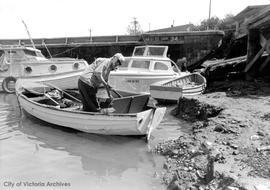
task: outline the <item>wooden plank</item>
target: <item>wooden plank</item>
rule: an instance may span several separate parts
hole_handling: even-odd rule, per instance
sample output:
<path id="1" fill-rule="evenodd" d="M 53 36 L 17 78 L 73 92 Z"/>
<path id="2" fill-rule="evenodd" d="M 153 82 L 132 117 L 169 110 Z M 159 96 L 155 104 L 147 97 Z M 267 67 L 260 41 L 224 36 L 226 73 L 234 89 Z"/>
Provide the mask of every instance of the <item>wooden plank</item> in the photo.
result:
<path id="1" fill-rule="evenodd" d="M 267 24 L 269 21 L 270 15 L 269 17 L 270 10 L 270 6 L 268 6 L 265 8 L 253 17 L 250 17 L 248 20 L 248 29 L 254 28 L 258 28 L 263 26 Z"/>
<path id="2" fill-rule="evenodd" d="M 266 59 L 260 67 L 259 70 L 261 72 L 267 64 L 268 62 L 269 64 L 270 58 L 270 54 L 269 54 Z"/>
<path id="3" fill-rule="evenodd" d="M 266 45 L 264 45 L 259 51 L 256 55 L 247 65 L 244 71 L 246 72 L 249 71 L 249 70 L 252 66 L 258 59 L 263 53 L 266 48 Z"/>

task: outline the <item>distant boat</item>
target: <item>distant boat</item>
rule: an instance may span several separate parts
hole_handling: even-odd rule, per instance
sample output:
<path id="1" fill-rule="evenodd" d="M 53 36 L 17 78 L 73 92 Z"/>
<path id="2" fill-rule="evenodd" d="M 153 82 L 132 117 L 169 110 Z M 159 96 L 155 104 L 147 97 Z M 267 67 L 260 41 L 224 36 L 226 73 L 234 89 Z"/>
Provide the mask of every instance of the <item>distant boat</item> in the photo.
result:
<path id="1" fill-rule="evenodd" d="M 120 66 L 118 70 L 111 72 L 109 81 L 110 85 L 119 90 L 134 92 L 139 93 L 151 93 L 149 88 L 151 84 L 159 81 L 176 78 L 180 76 L 183 76 L 187 74 L 187 72 L 181 72 L 177 66 L 172 60 L 167 57 L 168 46 L 146 45 L 148 46 L 139 46 L 135 47 L 133 53 L 131 57 L 126 57 L 126 62 Z"/>
<path id="2" fill-rule="evenodd" d="M 115 97 L 111 108 L 108 108 L 108 104 L 104 104 L 106 98 L 99 96 L 101 104 L 106 112 L 87 112 L 80 109 L 82 106 L 80 102 L 79 95 L 74 91 L 66 91 L 60 90 L 59 93 L 55 93 L 53 85 L 48 85 L 32 82 L 26 82 L 23 80 L 18 80 L 16 83 L 16 92 L 20 106 L 31 115 L 39 119 L 47 122 L 53 124 L 66 127 L 71 128 L 89 133 L 93 133 L 107 135 L 143 135 L 149 138 L 152 130 L 158 126 L 165 114 L 166 108 L 158 107 L 152 107 L 148 105 L 149 95 L 133 94 L 118 91 L 111 94 Z M 62 94 L 60 99 L 55 98 L 54 94 Z M 69 103 L 67 104 L 63 103 L 63 101 Z"/>
<path id="3" fill-rule="evenodd" d="M 85 60 L 80 59 L 68 58 L 54 58 L 46 59 L 39 49 L 32 48 L 18 45 L 0 46 L 0 89 L 8 93 L 14 93 L 15 91 L 14 87 L 16 80 L 20 78 L 25 79 L 29 79 L 39 81 L 44 81 L 52 83 L 62 88 L 73 88 L 77 87 L 77 80 L 79 76 L 84 70 L 88 64 Z"/>
<path id="4" fill-rule="evenodd" d="M 197 73 L 190 73 L 188 75 L 169 80 L 161 81 L 150 85 L 150 93 L 152 97 L 158 100 L 173 100 L 178 101 L 179 98 L 189 96 L 202 94 L 204 91 L 206 87 L 206 80 L 201 74 Z"/>

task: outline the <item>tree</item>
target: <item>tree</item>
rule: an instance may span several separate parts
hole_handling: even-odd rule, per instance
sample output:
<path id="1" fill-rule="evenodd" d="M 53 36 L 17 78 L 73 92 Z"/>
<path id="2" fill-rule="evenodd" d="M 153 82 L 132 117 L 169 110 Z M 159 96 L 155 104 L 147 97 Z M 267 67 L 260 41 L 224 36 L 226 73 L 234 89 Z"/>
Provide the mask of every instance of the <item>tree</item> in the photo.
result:
<path id="1" fill-rule="evenodd" d="M 208 30 L 206 29 L 213 30 L 218 29 L 218 25 L 220 24 L 221 20 L 217 17 L 211 17 L 210 19 L 206 19 L 201 22 L 200 29 L 203 30 Z"/>
<path id="2" fill-rule="evenodd" d="M 218 29 L 222 30 L 226 33 L 230 32 L 235 31 L 235 25 L 233 24 L 234 22 L 234 15 L 230 14 L 227 14 L 224 19 L 222 19 L 218 26 Z"/>
<path id="3" fill-rule="evenodd" d="M 200 25 L 193 25 L 195 26 L 191 28 L 191 30 L 196 31 L 211 30 L 222 30 L 226 31 L 227 30 L 231 30 L 233 26 L 233 17 L 235 17 L 231 14 L 227 14 L 224 19 L 219 19 L 219 18 L 215 16 L 216 17 L 211 17 L 210 19 L 206 19 L 202 21 Z"/>
<path id="4" fill-rule="evenodd" d="M 143 30 L 142 30 L 140 25 L 138 21 L 137 21 L 135 17 L 134 18 L 134 19 L 130 24 L 127 29 L 128 34 L 131 35 L 138 35 L 143 33 Z"/>

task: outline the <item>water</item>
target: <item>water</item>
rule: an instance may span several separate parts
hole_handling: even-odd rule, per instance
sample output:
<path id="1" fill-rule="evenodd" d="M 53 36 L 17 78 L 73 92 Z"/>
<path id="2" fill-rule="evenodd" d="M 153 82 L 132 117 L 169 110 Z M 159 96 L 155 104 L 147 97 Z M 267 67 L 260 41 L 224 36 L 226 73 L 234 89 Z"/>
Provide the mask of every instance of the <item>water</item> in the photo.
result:
<path id="1" fill-rule="evenodd" d="M 163 158 L 150 152 L 151 147 L 159 142 L 173 138 L 177 138 L 181 132 L 181 128 L 185 125 L 168 113 L 167 114 L 159 127 L 154 131 L 150 142 L 147 144 L 144 138 L 120 137 L 89 134 L 51 125 L 34 118 L 19 109 L 16 96 L 9 94 L 0 94 L 0 190 L 14 189 L 33 190 L 39 189 L 66 190 L 82 190 L 87 189 L 100 190 L 115 189 L 119 190 L 123 189 L 138 190 L 160 190 L 165 188 L 160 179 L 162 168 Z"/>

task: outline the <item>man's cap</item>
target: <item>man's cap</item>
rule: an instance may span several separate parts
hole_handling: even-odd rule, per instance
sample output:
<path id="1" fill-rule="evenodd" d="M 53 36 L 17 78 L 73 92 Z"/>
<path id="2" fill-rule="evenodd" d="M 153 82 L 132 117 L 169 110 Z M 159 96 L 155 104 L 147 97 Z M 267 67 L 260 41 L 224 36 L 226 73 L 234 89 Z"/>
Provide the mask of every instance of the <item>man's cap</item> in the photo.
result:
<path id="1" fill-rule="evenodd" d="M 120 53 L 117 53 L 114 55 L 115 58 L 116 56 L 122 65 L 125 60 L 124 56 Z"/>

